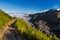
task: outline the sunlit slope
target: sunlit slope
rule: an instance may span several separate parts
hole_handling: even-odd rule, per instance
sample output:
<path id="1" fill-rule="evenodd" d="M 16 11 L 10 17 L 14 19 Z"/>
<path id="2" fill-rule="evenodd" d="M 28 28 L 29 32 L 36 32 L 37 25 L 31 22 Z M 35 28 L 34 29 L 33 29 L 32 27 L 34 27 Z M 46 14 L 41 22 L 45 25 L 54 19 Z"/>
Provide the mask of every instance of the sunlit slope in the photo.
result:
<path id="1" fill-rule="evenodd" d="M 0 9 L 0 28 L 7 22 L 12 18 L 10 16 Z"/>
<path id="2" fill-rule="evenodd" d="M 21 40 L 60 40 L 55 36 L 50 35 L 48 36 L 40 31 L 35 29 L 35 28 L 30 25 L 24 21 L 22 20 L 24 19 L 17 19 L 16 26 L 17 27 L 19 32 L 20 32 L 20 34 L 21 38 L 20 36 Z"/>

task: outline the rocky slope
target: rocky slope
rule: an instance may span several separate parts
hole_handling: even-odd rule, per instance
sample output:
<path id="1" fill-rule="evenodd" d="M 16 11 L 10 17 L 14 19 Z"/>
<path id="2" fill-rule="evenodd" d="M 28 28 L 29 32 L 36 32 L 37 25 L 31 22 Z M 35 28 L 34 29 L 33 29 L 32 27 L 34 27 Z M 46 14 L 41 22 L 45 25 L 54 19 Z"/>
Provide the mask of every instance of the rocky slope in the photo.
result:
<path id="1" fill-rule="evenodd" d="M 45 12 L 37 13 L 36 13 L 32 15 L 33 14 L 28 15 L 32 18 L 29 20 L 33 25 L 31 26 L 35 26 L 35 28 L 39 29 L 44 33 L 49 34 L 53 34 L 51 35 L 56 34 L 59 38 L 60 36 L 60 10 L 54 10 L 52 9 Z"/>

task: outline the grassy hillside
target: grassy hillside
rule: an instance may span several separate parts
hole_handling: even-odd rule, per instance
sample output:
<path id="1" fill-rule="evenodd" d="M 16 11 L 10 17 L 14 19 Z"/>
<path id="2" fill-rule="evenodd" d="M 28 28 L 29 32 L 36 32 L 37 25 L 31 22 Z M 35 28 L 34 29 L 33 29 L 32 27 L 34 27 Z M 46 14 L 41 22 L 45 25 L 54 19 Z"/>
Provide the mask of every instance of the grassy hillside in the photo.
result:
<path id="1" fill-rule="evenodd" d="M 43 32 L 40 31 L 40 30 L 38 30 L 33 27 L 29 23 L 26 22 L 22 19 L 21 18 L 19 19 L 18 17 L 16 23 L 14 23 L 14 25 L 12 25 L 13 27 L 16 27 L 16 29 L 14 31 L 16 31 L 18 33 L 19 37 L 16 36 L 17 34 L 14 33 L 15 36 L 13 36 L 13 37 L 16 37 L 19 38 L 19 40 L 60 40 L 54 35 L 53 37 L 52 35 L 49 34 L 49 35 L 43 33 Z M 0 10 L 0 30 L 4 24 L 11 20 L 12 18 L 4 12 L 2 10 Z M 7 35 L 8 37 L 9 35 Z M 11 35 L 10 36 L 12 37 Z M 11 27 L 11 26 L 10 27 Z M 4 30 L 4 29 L 3 29 Z M 8 31 L 8 30 L 7 30 Z M 17 30 L 17 31 L 16 30 Z M 5 35 L 6 35 L 6 34 Z M 7 39 L 8 39 L 8 38 Z"/>
<path id="2" fill-rule="evenodd" d="M 20 33 L 21 38 L 20 36 L 21 40 L 60 40 L 54 35 L 55 36 L 50 35 L 48 36 L 40 31 L 35 29 L 35 28 L 30 25 L 24 21 L 22 20 L 24 19 L 17 19 L 16 26 L 18 29 Z"/>
<path id="3" fill-rule="evenodd" d="M 1 29 L 3 25 L 11 19 L 11 17 L 3 11 L 0 9 L 0 27 Z"/>

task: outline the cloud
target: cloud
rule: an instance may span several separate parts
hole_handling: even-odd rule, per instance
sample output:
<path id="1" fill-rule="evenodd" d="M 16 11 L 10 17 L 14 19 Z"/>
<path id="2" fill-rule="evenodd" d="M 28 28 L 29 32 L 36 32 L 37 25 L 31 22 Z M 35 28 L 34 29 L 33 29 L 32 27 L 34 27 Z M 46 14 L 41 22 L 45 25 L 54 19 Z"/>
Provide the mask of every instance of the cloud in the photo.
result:
<path id="1" fill-rule="evenodd" d="M 42 10 L 35 13 L 40 13 L 48 11 L 50 9 L 45 9 L 47 10 Z"/>
<path id="2" fill-rule="evenodd" d="M 55 9 L 58 9 L 59 7 L 60 6 L 56 5 L 52 7 Z"/>
<path id="3" fill-rule="evenodd" d="M 60 8 L 57 9 L 59 12 Z"/>
<path id="4" fill-rule="evenodd" d="M 60 9 L 59 5 L 55 5 L 54 7 L 53 5 L 53 9 L 60 10 Z"/>

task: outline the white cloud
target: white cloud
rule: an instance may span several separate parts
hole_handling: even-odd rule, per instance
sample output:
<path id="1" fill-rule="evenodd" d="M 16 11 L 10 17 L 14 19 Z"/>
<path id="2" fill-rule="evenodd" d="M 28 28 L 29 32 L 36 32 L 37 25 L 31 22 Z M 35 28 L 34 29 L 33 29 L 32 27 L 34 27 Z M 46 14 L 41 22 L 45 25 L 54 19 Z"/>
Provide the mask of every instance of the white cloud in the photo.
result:
<path id="1" fill-rule="evenodd" d="M 35 12 L 33 13 L 40 13 L 48 11 L 50 9 L 45 9 L 47 10 L 43 10 Z"/>
<path id="2" fill-rule="evenodd" d="M 56 5 L 52 7 L 54 8 L 52 9 L 60 10 L 60 7 L 57 5 Z"/>
<path id="3" fill-rule="evenodd" d="M 58 9 L 59 7 L 60 6 L 57 5 L 53 6 L 53 9 Z"/>
<path id="4" fill-rule="evenodd" d="M 57 9 L 59 12 L 60 8 Z"/>
<path id="5" fill-rule="evenodd" d="M 45 10 L 39 12 L 45 12 L 49 10 L 50 9 L 47 9 Z"/>

